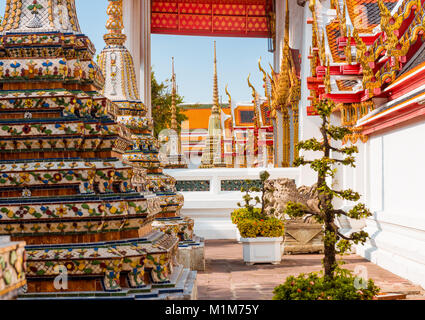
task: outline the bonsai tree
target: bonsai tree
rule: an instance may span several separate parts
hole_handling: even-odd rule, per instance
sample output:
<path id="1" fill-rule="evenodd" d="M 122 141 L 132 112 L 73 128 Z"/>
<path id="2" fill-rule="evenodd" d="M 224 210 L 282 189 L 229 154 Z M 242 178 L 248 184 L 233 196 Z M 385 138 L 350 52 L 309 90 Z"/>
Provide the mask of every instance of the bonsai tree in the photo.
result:
<path id="1" fill-rule="evenodd" d="M 243 196 L 244 204 L 238 203 L 237 205 L 241 208 L 245 208 L 247 213 L 254 215 L 255 213 L 259 213 L 260 216 L 266 216 L 266 209 L 268 204 L 268 200 L 266 199 L 265 195 L 268 190 L 265 183 L 271 175 L 266 171 L 260 172 L 260 177 L 261 187 L 256 186 L 254 182 L 250 180 L 245 180 L 245 185 L 241 188 L 241 192 L 245 192 L 245 195 Z M 261 198 L 258 196 L 252 197 L 250 193 L 258 193 L 261 192 Z M 261 205 L 261 209 L 259 211 L 257 207 L 259 205 Z M 255 203 L 251 203 L 254 199 Z"/>
<path id="2" fill-rule="evenodd" d="M 320 141 L 315 138 L 298 143 L 297 148 L 300 150 L 306 150 L 322 152 L 322 157 L 314 160 L 306 160 L 302 155 L 293 162 L 295 166 L 309 165 L 317 174 L 318 211 L 314 212 L 303 205 L 298 203 L 288 202 L 285 213 L 292 217 L 302 217 L 306 218 L 311 217 L 324 225 L 324 260 L 323 260 L 325 280 L 333 280 L 338 267 L 336 255 L 347 253 L 353 244 L 365 243 L 369 236 L 366 232 L 362 231 L 353 233 L 349 236 L 343 235 L 335 223 L 337 217 L 344 216 L 354 219 L 359 219 L 371 216 L 371 213 L 362 202 L 356 205 L 348 212 L 341 210 L 335 209 L 333 205 L 333 199 L 338 198 L 356 202 L 360 200 L 360 194 L 350 189 L 346 190 L 334 190 L 328 183 L 327 178 L 333 178 L 336 173 L 335 165 L 342 165 L 355 167 L 355 159 L 353 155 L 358 152 L 357 146 L 350 146 L 339 148 L 332 145 L 332 141 L 341 141 L 346 135 L 351 133 L 350 129 L 338 126 L 334 126 L 330 124 L 330 116 L 335 104 L 330 100 L 321 100 L 317 106 L 317 111 L 322 120 L 320 130 L 322 137 Z"/>
<path id="3" fill-rule="evenodd" d="M 235 210 L 232 214 L 232 222 L 236 224 L 242 236 L 246 238 L 265 237 L 281 237 L 284 233 L 284 225 L 282 221 L 272 216 L 268 216 L 267 211 L 267 207 L 269 202 L 266 197 L 266 193 L 270 191 L 270 187 L 266 187 L 265 181 L 271 176 L 267 171 L 260 172 L 260 178 L 261 186 L 256 185 L 255 181 L 246 180 L 243 187 L 241 188 L 241 192 L 245 192 L 245 195 L 243 196 L 244 204 L 238 203 L 238 206 L 242 209 Z M 257 195 L 251 196 L 252 193 L 261 193 L 261 197 Z"/>

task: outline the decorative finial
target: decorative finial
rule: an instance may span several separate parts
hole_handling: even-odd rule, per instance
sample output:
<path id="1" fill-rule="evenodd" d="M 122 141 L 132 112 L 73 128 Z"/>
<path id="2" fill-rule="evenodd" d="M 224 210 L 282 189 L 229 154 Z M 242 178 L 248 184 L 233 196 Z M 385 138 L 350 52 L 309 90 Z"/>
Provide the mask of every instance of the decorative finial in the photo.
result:
<path id="1" fill-rule="evenodd" d="M 260 126 L 259 125 L 259 117 L 257 107 L 257 93 L 255 88 L 252 84 L 250 80 L 250 75 L 249 73 L 247 80 L 248 81 L 248 85 L 252 90 L 253 93 L 252 93 L 254 109 L 254 118 L 255 116 L 254 122 L 256 127 Z"/>
<path id="2" fill-rule="evenodd" d="M 178 127 L 177 124 L 177 117 L 176 98 L 176 77 L 174 69 L 174 57 L 172 57 L 172 94 L 171 113 L 171 129 L 177 132 Z"/>
<path id="3" fill-rule="evenodd" d="M 253 97 L 255 101 L 256 98 L 256 92 L 255 88 L 250 81 L 250 74 L 249 74 L 247 79 L 248 85 L 252 90 L 253 92 Z"/>
<path id="4" fill-rule="evenodd" d="M 228 90 L 228 85 L 226 85 L 225 89 L 226 95 L 227 95 L 229 99 L 229 104 L 231 108 L 231 105 L 232 99 L 230 94 Z"/>
<path id="5" fill-rule="evenodd" d="M 109 31 L 109 34 L 104 35 L 104 39 L 107 45 L 123 45 L 126 40 L 126 35 L 122 33 L 124 27 L 123 22 L 123 9 L 122 0 L 108 0 L 109 4 L 107 10 L 108 17 L 109 17 L 107 22 L 106 27 Z"/>
<path id="6" fill-rule="evenodd" d="M 263 75 L 263 80 L 264 84 L 265 92 L 266 97 L 269 98 L 268 87 L 267 80 L 267 76 L 268 76 L 266 71 L 263 68 L 261 64 L 261 58 L 260 56 L 258 63 L 259 69 L 261 73 L 262 71 Z"/>
<path id="7" fill-rule="evenodd" d="M 216 41 L 214 41 L 214 75 L 213 94 L 213 102 L 212 113 L 219 113 L 220 106 L 219 103 L 218 81 L 217 68 L 217 64 L 216 45 Z"/>

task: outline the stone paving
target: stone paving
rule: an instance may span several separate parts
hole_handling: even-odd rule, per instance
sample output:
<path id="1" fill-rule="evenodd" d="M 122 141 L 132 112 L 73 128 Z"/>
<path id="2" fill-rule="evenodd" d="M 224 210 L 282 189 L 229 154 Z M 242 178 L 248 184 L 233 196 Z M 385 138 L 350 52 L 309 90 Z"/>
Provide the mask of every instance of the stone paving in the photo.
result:
<path id="1" fill-rule="evenodd" d="M 211 240 L 206 242 L 205 254 L 206 258 L 206 272 L 198 272 L 198 300 L 270 300 L 273 296 L 273 290 L 277 285 L 282 284 L 287 276 L 321 270 L 322 255 L 307 254 L 303 255 L 289 255 L 284 257 L 280 265 L 271 265 L 265 264 L 250 266 L 244 265 L 242 254 L 242 245 L 235 241 L 223 240 Z M 375 283 L 382 288 L 382 292 L 391 292 L 408 294 L 408 299 L 417 300 L 425 300 L 425 291 L 420 287 L 381 268 L 357 255 L 345 256 L 346 263 L 345 268 L 353 270 L 357 264 L 367 267 L 369 277 L 374 279 Z"/>

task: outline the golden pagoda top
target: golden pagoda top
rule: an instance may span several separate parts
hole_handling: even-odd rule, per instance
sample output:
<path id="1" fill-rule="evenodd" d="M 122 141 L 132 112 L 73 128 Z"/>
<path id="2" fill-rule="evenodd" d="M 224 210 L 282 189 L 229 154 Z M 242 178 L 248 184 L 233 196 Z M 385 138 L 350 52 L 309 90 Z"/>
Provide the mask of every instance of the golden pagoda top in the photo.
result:
<path id="1" fill-rule="evenodd" d="M 123 22 L 123 11 L 122 0 L 108 0 L 109 4 L 107 9 L 108 19 L 106 27 L 109 31 L 109 34 L 104 35 L 104 39 L 107 45 L 123 45 L 127 39 L 126 35 L 122 33 L 124 27 Z"/>
<path id="2" fill-rule="evenodd" d="M 213 89 L 213 103 L 212 112 L 213 114 L 218 113 L 219 113 L 220 109 L 219 101 L 218 84 L 217 65 L 216 45 L 216 41 L 214 41 L 214 70 Z"/>
<path id="3" fill-rule="evenodd" d="M 176 131 L 176 133 L 178 129 L 177 116 L 176 97 L 177 92 L 176 87 L 176 77 L 174 69 L 174 57 L 172 57 L 172 93 L 171 112 L 171 129 Z"/>

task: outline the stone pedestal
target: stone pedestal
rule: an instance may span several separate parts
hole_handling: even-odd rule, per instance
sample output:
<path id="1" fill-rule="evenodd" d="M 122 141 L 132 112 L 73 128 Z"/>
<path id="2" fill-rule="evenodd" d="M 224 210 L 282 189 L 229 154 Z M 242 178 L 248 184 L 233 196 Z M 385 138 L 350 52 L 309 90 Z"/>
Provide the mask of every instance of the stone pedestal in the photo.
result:
<path id="1" fill-rule="evenodd" d="M 195 237 L 193 242 L 189 243 L 184 243 L 184 242 L 179 245 L 179 249 L 177 255 L 178 262 L 186 268 L 196 271 L 205 271 L 205 246 L 204 239 L 197 237 Z"/>
<path id="2" fill-rule="evenodd" d="M 177 255 L 178 263 L 191 270 L 198 271 L 205 271 L 205 256 L 204 252 L 205 248 L 204 239 L 193 234 L 194 222 L 192 219 L 185 217 L 173 217 L 171 218 L 161 218 L 156 220 L 153 224 L 154 229 L 158 230 L 167 234 L 171 234 L 172 233 L 179 238 L 179 245 Z"/>
<path id="3" fill-rule="evenodd" d="M 324 251 L 323 234 L 323 228 L 321 224 L 311 224 L 307 223 L 287 221 L 285 225 L 285 233 L 284 250 L 284 254 L 312 253 L 321 253 Z"/>

